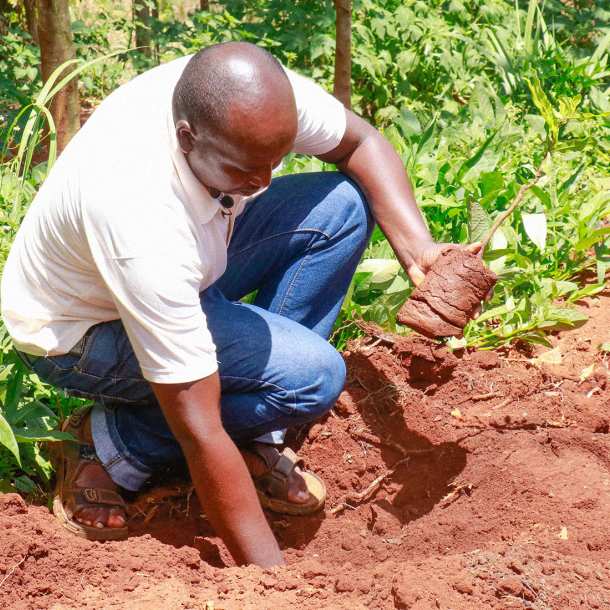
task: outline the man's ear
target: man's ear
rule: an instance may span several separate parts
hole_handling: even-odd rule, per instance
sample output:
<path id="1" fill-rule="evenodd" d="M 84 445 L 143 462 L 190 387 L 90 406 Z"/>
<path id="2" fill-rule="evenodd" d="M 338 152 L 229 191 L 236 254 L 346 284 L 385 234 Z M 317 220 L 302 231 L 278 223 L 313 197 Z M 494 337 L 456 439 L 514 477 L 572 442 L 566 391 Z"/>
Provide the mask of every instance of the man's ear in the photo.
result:
<path id="1" fill-rule="evenodd" d="M 177 139 L 179 144 L 180 148 L 184 154 L 190 153 L 193 148 L 194 144 L 194 138 L 189 122 L 183 119 L 179 119 L 175 126 Z"/>

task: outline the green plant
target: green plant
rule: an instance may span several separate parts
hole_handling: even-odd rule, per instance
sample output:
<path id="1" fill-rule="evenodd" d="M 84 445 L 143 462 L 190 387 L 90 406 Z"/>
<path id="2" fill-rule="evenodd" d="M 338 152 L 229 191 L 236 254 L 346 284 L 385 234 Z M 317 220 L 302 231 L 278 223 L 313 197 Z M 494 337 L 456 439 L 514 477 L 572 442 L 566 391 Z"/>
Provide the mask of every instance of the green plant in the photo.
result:
<path id="1" fill-rule="evenodd" d="M 28 474 L 36 474 L 39 479 L 48 481 L 51 471 L 50 464 L 40 451 L 40 441 L 53 442 L 71 437 L 56 429 L 59 420 L 76 405 L 83 402 L 69 399 L 43 385 L 34 374 L 29 373 L 17 356 L 4 325 L 0 323 L 0 481 L 4 481 L 3 487 L 10 486 L 9 479 L 22 491 L 34 492 L 35 486 Z M 48 107 L 55 94 L 85 69 L 106 59 L 102 57 L 86 63 L 79 60 L 72 60 L 63 64 L 56 69 L 32 101 L 21 109 L 5 129 L 3 135 L 3 145 L 0 156 L 0 215 L 3 230 L 0 236 L 0 269 L 4 263 L 13 237 L 29 204 L 34 196 L 36 187 L 43 181 L 56 159 L 56 135 L 54 121 Z M 33 165 L 33 159 L 42 142 L 46 145 L 47 158 L 45 162 Z M 7 458 L 8 451 L 21 471 L 16 471 Z"/>

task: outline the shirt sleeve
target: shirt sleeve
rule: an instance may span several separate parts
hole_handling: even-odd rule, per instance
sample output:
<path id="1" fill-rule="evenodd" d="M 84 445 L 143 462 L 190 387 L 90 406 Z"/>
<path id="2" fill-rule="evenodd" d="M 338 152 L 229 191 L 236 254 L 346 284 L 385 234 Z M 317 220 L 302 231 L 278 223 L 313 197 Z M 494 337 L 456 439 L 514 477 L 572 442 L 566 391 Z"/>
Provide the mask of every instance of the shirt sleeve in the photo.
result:
<path id="1" fill-rule="evenodd" d="M 137 231 L 133 231 L 133 223 L 120 218 L 113 218 L 113 213 L 98 213 L 86 220 L 86 231 L 91 252 L 97 268 L 111 295 L 141 368 L 144 379 L 159 383 L 183 383 L 207 377 L 217 371 L 216 349 L 200 304 L 200 283 L 203 276 L 202 262 L 198 259 L 196 245 L 188 230 L 178 231 L 178 239 L 171 241 L 171 248 L 164 246 L 173 227 L 149 225 L 143 217 Z"/>
<path id="2" fill-rule="evenodd" d="M 344 135 L 346 127 L 346 112 L 343 104 L 313 81 L 289 69 L 285 69 L 293 88 L 298 114 L 298 131 L 293 150 L 298 153 L 312 155 L 319 155 L 329 152 L 338 146 Z"/>

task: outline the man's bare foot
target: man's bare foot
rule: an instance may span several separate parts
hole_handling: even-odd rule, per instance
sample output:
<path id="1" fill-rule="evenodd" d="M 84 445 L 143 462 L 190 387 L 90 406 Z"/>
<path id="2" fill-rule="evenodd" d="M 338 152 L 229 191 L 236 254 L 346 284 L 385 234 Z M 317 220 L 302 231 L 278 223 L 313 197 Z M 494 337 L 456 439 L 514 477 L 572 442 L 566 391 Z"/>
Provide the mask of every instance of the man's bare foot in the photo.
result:
<path id="1" fill-rule="evenodd" d="M 297 504 L 302 504 L 306 502 L 310 499 L 310 495 L 307 489 L 306 483 L 304 479 L 301 475 L 301 469 L 296 467 L 289 477 L 288 482 L 287 497 L 288 501 Z M 239 449 L 242 455 L 249 471 L 254 478 L 261 476 L 270 470 L 263 458 L 252 451 L 244 449 Z M 255 442 L 254 447 L 260 444 Z"/>
<path id="2" fill-rule="evenodd" d="M 117 528 L 124 527 L 126 523 L 125 511 L 119 508 L 80 507 L 73 513 L 73 519 L 85 525 L 101 528 L 106 527 Z M 111 479 L 101 464 L 87 461 L 74 482 L 75 487 L 105 489 L 117 492 L 117 487 Z M 88 415 L 83 429 L 84 434 L 80 440 L 93 445 L 90 422 L 90 415 Z"/>

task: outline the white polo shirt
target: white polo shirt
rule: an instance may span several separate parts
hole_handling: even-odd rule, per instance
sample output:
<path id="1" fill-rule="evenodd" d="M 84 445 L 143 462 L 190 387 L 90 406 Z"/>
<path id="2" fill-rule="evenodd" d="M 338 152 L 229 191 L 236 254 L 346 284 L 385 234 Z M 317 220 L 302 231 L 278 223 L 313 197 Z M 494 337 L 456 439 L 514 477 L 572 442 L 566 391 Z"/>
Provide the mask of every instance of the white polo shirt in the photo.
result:
<path id="1" fill-rule="evenodd" d="M 1 308 L 5 324 L 18 349 L 34 355 L 55 355 L 67 353 L 92 325 L 121 318 L 146 380 L 162 383 L 189 382 L 209 375 L 217 370 L 216 350 L 200 305 L 199 293 L 220 277 L 225 271 L 232 218 L 222 215 L 220 205 L 194 177 L 176 140 L 171 111 L 172 92 L 190 57 L 185 57 L 150 70 L 117 89 L 103 101 L 59 157 L 29 209 L 17 235 L 4 268 L 1 287 Z M 298 109 L 298 133 L 293 151 L 313 155 L 326 153 L 336 147 L 344 135 L 346 122 L 344 106 L 315 83 L 287 69 Z M 242 210 L 247 198 L 236 198 L 236 213 Z"/>

